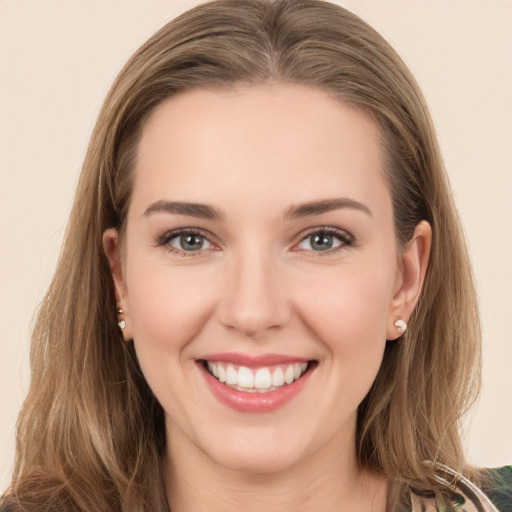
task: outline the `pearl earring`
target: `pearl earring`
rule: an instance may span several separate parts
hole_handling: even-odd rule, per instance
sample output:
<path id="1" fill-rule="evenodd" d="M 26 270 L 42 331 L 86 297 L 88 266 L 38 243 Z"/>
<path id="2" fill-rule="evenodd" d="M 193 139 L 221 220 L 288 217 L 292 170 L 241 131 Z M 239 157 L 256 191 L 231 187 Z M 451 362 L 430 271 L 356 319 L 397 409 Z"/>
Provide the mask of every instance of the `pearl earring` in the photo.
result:
<path id="1" fill-rule="evenodd" d="M 407 323 L 401 319 L 395 321 L 394 324 L 399 334 L 400 335 L 401 335 L 406 331 L 407 327 Z"/>
<path id="2" fill-rule="evenodd" d="M 122 330 L 124 330 L 126 327 L 126 323 L 125 319 L 120 319 L 118 323 L 119 328 Z M 118 309 L 117 310 L 117 314 L 120 315 L 124 313 L 124 311 L 120 308 Z"/>

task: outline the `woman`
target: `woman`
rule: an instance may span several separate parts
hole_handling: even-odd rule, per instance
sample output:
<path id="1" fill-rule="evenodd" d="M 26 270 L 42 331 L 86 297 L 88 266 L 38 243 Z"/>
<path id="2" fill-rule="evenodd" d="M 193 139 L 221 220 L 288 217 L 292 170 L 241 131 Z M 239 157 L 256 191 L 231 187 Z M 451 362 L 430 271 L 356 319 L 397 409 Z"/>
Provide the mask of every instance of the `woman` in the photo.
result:
<path id="1" fill-rule="evenodd" d="M 479 326 L 470 266 L 430 120 L 421 94 L 406 67 L 385 41 L 362 21 L 339 7 L 315 1 L 227 1 L 212 2 L 184 14 L 159 31 L 134 55 L 117 78 L 105 102 L 89 146 L 59 266 L 34 332 L 32 386 L 20 417 L 15 475 L 3 506 L 8 510 L 234 510 L 340 510 L 396 510 L 451 509 L 465 500 L 466 509 L 510 510 L 505 481 L 510 471 L 484 475 L 466 466 L 457 423 L 478 389 Z"/>

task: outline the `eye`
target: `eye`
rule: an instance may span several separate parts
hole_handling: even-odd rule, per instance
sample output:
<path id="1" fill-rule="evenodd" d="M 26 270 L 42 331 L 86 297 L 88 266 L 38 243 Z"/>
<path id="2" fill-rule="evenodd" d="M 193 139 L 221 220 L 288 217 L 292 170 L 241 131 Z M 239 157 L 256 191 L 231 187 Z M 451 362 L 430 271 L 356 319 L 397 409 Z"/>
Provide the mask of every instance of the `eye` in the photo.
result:
<path id="1" fill-rule="evenodd" d="M 321 252 L 333 251 L 344 246 L 352 245 L 353 241 L 351 236 L 347 233 L 336 228 L 323 228 L 312 232 L 305 236 L 297 246 L 298 249 L 310 251 Z"/>
<path id="2" fill-rule="evenodd" d="M 211 248 L 211 244 L 207 241 L 205 237 L 199 234 L 193 233 L 186 234 L 182 234 L 174 237 L 169 240 L 169 244 L 173 247 L 187 252 L 192 251 L 198 251 L 207 248 Z"/>
<path id="3" fill-rule="evenodd" d="M 214 246 L 205 235 L 195 230 L 183 229 L 169 232 L 158 239 L 158 245 L 167 247 L 170 252 L 174 252 L 183 255 L 194 255 L 191 253 L 198 253 L 203 250 L 208 250 L 213 248 Z"/>

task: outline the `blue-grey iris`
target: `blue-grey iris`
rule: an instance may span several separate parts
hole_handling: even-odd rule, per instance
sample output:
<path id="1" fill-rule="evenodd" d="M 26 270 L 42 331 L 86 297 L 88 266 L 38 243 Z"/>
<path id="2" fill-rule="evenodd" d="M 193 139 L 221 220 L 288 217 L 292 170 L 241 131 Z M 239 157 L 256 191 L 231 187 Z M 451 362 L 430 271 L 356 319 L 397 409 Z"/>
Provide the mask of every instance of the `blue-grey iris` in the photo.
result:
<path id="1" fill-rule="evenodd" d="M 189 251 L 196 251 L 202 249 L 203 245 L 204 245 L 204 241 L 203 237 L 191 234 L 190 234 L 180 236 L 180 246 L 182 250 Z"/>
<path id="2" fill-rule="evenodd" d="M 323 234 L 316 234 L 311 237 L 311 246 L 314 250 L 323 251 L 332 248 L 334 240 L 331 235 Z"/>

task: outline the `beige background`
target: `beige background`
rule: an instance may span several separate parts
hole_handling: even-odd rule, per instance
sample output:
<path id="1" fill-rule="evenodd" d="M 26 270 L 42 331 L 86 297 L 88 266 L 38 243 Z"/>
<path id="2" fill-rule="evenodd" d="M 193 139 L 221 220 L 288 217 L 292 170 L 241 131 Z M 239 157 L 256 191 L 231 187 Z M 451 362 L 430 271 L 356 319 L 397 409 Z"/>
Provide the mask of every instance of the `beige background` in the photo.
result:
<path id="1" fill-rule="evenodd" d="M 100 104 L 113 78 L 129 55 L 163 23 L 198 2 L 191 0 L 0 0 L 0 344 L 0 391 L 2 410 L 0 418 L 0 490 L 6 487 L 12 464 L 16 415 L 28 385 L 29 330 L 33 314 L 51 279 L 85 148 Z M 466 421 L 469 459 L 480 466 L 512 463 L 512 385 L 512 335 L 508 323 L 512 317 L 512 0 L 339 0 L 341 4 L 356 12 L 383 33 L 410 65 L 424 91 L 431 108 L 468 236 L 481 297 L 485 342 L 484 390 L 470 422 Z"/>

